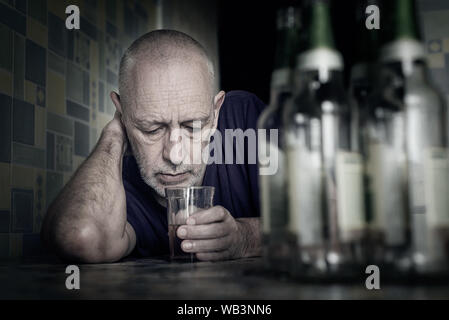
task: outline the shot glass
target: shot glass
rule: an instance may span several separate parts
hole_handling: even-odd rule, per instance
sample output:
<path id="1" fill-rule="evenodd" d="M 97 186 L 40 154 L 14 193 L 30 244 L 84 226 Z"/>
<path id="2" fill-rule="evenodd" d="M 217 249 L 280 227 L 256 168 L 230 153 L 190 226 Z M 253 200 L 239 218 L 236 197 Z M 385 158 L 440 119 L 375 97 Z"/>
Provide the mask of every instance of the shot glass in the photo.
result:
<path id="1" fill-rule="evenodd" d="M 213 199 L 215 188 L 208 186 L 203 186 L 199 187 L 169 187 L 165 188 L 165 193 L 167 201 L 167 208 L 168 230 L 169 239 L 170 257 L 170 261 L 175 261 L 194 262 L 194 254 L 184 252 L 181 247 L 182 239 L 179 239 L 176 233 L 179 227 L 186 224 L 187 219 L 199 211 L 213 207 Z"/>

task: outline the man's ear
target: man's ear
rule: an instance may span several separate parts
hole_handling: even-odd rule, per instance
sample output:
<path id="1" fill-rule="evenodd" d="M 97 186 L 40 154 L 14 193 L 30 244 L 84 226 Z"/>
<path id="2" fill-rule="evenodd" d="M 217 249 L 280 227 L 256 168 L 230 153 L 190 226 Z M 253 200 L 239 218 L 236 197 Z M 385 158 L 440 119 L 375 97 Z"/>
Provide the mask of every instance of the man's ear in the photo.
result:
<path id="1" fill-rule="evenodd" d="M 214 98 L 214 128 L 218 127 L 217 126 L 219 114 L 220 109 L 224 101 L 225 97 L 225 93 L 224 91 L 220 91 Z"/>
<path id="2" fill-rule="evenodd" d="M 110 94 L 110 97 L 116 108 L 117 112 L 121 113 L 119 114 L 122 115 L 123 115 L 122 110 L 122 108 L 119 94 L 115 93 L 117 92 L 112 91 Z"/>

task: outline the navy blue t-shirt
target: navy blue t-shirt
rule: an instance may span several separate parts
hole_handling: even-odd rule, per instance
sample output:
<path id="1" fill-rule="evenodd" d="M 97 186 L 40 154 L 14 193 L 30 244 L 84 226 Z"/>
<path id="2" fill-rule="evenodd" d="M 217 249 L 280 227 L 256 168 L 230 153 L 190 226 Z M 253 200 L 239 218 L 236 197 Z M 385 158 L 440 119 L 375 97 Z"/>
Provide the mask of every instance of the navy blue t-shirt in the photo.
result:
<path id="1" fill-rule="evenodd" d="M 220 110 L 217 129 L 221 134 L 223 142 L 221 150 L 223 159 L 222 164 L 214 163 L 207 165 L 202 185 L 215 187 L 214 205 L 221 205 L 229 211 L 234 218 L 247 217 L 260 217 L 258 181 L 258 171 L 257 164 L 249 164 L 249 160 L 254 159 L 256 154 L 248 155 L 247 138 L 244 147 L 245 155 L 243 164 L 236 164 L 236 152 L 237 146 L 235 142 L 233 148 L 234 159 L 233 164 L 225 164 L 225 143 L 233 143 L 225 138 L 225 129 L 240 129 L 244 131 L 248 129 L 257 129 L 257 120 L 265 105 L 253 94 L 242 91 L 231 91 L 225 95 L 224 101 Z M 155 200 L 150 188 L 141 178 L 134 156 L 125 156 L 123 164 L 123 179 L 126 195 L 127 219 L 135 231 L 137 239 L 133 254 L 141 257 L 164 255 L 169 253 L 167 217 L 166 208 L 162 206 Z"/>

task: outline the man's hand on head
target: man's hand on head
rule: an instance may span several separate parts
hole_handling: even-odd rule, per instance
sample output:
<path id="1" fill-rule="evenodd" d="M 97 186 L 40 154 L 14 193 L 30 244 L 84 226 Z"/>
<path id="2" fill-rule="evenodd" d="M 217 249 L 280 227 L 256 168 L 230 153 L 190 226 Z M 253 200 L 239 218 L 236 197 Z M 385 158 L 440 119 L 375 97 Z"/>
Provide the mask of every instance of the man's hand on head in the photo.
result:
<path id="1" fill-rule="evenodd" d="M 205 261 L 232 259 L 257 255 L 260 247 L 259 225 L 258 218 L 236 219 L 224 208 L 220 206 L 216 206 L 209 209 L 203 210 L 196 213 L 187 219 L 187 225 L 181 226 L 177 231 L 178 238 L 183 239 L 181 246 L 182 250 L 189 253 L 195 253 L 198 259 Z"/>

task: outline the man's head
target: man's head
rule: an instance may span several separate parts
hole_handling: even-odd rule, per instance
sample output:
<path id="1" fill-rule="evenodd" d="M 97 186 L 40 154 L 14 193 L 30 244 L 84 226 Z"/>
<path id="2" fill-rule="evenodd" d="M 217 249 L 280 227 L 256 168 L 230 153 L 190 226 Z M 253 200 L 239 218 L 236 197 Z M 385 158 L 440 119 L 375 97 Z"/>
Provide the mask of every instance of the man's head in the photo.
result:
<path id="1" fill-rule="evenodd" d="M 207 145 L 208 141 L 207 137 L 203 137 L 202 142 L 195 139 L 194 130 L 198 129 L 196 125 L 201 122 L 201 129 L 216 129 L 219 110 L 224 99 L 224 91 L 215 95 L 213 65 L 202 46 L 191 37 L 181 32 L 169 30 L 158 30 L 146 34 L 134 42 L 123 56 L 120 64 L 119 87 L 120 97 L 113 93 L 112 98 L 118 110 L 122 115 L 122 120 L 143 179 L 159 196 L 164 197 L 164 186 L 180 186 L 201 185 L 206 164 L 193 161 L 193 157 Z"/>

